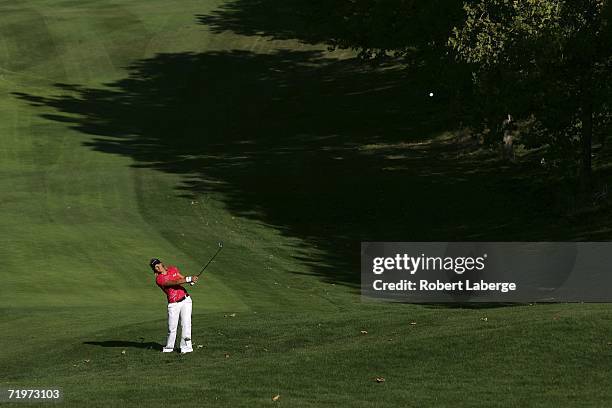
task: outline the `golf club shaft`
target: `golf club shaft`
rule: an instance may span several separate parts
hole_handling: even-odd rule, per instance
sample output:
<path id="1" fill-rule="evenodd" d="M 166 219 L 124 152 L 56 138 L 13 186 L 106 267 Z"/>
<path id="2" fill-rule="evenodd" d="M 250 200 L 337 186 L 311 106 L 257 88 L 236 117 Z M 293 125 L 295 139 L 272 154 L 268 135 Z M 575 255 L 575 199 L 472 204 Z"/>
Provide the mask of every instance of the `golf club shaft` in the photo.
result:
<path id="1" fill-rule="evenodd" d="M 203 272 L 210 264 L 215 258 L 221 250 L 223 247 L 223 246 L 222 242 L 219 242 L 219 247 L 213 256 L 204 266 L 196 276 L 199 277 Z M 190 282 L 191 287 L 192 286 L 196 283 L 193 282 Z"/>
<path id="2" fill-rule="evenodd" d="M 223 247 L 219 247 L 216 252 L 213 256 L 200 271 L 197 276 L 199 277 L 203 272 L 210 264 L 215 258 L 221 250 L 222 248 Z"/>

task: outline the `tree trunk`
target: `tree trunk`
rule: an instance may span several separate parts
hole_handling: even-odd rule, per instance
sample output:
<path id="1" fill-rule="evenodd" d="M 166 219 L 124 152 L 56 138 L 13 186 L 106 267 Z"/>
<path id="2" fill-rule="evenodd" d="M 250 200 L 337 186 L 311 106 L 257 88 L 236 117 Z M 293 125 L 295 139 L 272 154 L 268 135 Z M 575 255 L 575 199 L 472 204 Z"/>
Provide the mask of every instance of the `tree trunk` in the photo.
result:
<path id="1" fill-rule="evenodd" d="M 590 90 L 586 90 L 582 94 L 582 103 L 581 112 L 582 132 L 581 136 L 582 142 L 582 172 L 581 177 L 585 186 L 589 186 L 591 184 L 592 176 L 592 149 L 593 127 L 593 103 L 590 94 Z"/>

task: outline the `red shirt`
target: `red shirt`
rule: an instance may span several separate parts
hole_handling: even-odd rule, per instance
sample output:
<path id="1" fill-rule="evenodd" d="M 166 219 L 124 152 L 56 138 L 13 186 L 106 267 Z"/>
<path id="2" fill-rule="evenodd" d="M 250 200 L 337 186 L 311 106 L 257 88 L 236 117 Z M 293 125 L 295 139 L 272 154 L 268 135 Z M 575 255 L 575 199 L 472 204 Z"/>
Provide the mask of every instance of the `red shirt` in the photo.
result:
<path id="1" fill-rule="evenodd" d="M 186 289 L 179 285 L 167 286 L 162 286 L 165 282 L 174 280 L 179 279 L 179 269 L 175 266 L 168 266 L 166 274 L 157 274 L 156 280 L 156 284 L 164 291 L 167 297 L 169 303 L 173 303 L 178 301 L 184 298 L 187 294 Z"/>

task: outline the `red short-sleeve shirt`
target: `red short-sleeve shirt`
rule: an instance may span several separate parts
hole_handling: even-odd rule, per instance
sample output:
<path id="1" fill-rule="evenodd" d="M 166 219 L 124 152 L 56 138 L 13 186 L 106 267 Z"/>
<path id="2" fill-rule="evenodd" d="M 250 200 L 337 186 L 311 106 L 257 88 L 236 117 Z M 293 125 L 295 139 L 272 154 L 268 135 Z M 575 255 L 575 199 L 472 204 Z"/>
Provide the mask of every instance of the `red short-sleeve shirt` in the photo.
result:
<path id="1" fill-rule="evenodd" d="M 179 278 L 179 269 L 175 266 L 168 266 L 166 274 L 158 274 L 156 278 L 156 284 L 163 290 L 167 297 L 169 303 L 173 303 L 178 301 L 185 297 L 187 293 L 186 289 L 179 285 L 167 286 L 163 286 L 164 282 L 175 280 Z"/>

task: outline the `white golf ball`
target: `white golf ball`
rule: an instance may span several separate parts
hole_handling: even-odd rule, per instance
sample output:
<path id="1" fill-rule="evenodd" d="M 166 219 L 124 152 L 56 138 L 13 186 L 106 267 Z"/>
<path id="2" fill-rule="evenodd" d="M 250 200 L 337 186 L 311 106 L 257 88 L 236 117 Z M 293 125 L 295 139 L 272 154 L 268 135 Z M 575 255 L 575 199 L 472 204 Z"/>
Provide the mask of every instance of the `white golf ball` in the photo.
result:
<path id="1" fill-rule="evenodd" d="M 433 91 L 432 93 L 431 91 L 429 94 L 429 97 L 433 97 L 434 95 Z"/>

